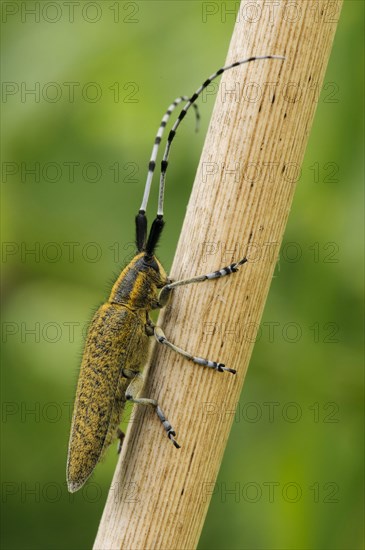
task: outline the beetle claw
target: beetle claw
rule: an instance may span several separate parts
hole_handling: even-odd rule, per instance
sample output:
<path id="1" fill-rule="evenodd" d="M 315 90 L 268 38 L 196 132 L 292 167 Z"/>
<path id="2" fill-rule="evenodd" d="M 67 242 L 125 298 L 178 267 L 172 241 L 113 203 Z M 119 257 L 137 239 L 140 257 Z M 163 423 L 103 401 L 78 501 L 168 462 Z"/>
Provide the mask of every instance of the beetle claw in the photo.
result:
<path id="1" fill-rule="evenodd" d="M 174 430 L 169 430 L 168 435 L 169 438 L 173 443 L 176 448 L 181 448 L 181 447 L 174 438 L 173 436 L 176 436 L 176 434 Z"/>

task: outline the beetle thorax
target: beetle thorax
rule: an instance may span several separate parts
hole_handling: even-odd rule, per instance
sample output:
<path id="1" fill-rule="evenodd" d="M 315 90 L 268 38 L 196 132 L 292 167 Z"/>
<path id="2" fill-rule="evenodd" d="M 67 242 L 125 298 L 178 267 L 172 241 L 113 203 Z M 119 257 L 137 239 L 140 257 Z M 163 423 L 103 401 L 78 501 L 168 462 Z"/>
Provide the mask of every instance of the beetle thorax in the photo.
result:
<path id="1" fill-rule="evenodd" d="M 139 253 L 133 259 L 124 269 L 113 286 L 109 300 L 109 302 L 116 303 L 127 306 L 131 309 L 143 309 L 150 310 L 157 301 L 159 292 L 162 287 L 167 284 L 168 280 L 165 270 L 155 256 L 148 257 L 143 253 Z"/>

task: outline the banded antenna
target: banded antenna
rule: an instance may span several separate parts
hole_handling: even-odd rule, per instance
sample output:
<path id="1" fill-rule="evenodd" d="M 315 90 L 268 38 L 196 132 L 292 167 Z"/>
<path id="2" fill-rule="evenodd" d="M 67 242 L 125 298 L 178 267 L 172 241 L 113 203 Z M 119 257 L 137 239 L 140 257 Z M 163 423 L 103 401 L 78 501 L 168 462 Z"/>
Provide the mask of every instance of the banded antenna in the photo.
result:
<path id="1" fill-rule="evenodd" d="M 145 215 L 147 207 L 154 172 L 156 164 L 156 159 L 163 134 L 168 121 L 172 113 L 179 104 L 183 101 L 189 101 L 189 96 L 180 96 L 174 100 L 172 104 L 169 106 L 162 119 L 155 138 L 148 167 L 148 172 L 141 206 L 138 214 L 136 217 L 136 243 L 138 252 L 145 251 L 147 231 L 147 220 Z M 196 124 L 195 131 L 199 131 L 200 115 L 197 105 L 194 105 L 196 117 Z"/>
<path id="2" fill-rule="evenodd" d="M 221 68 L 210 76 L 196 91 L 190 98 L 180 113 L 177 119 L 169 133 L 166 146 L 161 164 L 161 168 L 158 205 L 157 215 L 152 224 L 145 249 L 147 257 L 152 255 L 164 226 L 163 215 L 163 209 L 164 195 L 166 172 L 167 171 L 169 155 L 172 143 L 176 134 L 177 129 L 184 118 L 187 112 L 197 99 L 205 88 L 214 80 L 223 73 L 228 70 L 243 64 L 259 60 L 275 59 L 284 60 L 285 56 L 275 55 L 267 55 L 263 56 L 255 56 L 238 61 Z"/>

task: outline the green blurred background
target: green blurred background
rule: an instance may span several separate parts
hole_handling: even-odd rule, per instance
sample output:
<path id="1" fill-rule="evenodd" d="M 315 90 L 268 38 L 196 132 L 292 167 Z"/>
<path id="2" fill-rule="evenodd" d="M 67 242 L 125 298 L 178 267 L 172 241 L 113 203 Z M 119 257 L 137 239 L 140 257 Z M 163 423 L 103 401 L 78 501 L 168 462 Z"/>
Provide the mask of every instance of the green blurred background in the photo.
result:
<path id="1" fill-rule="evenodd" d="M 154 135 L 164 109 L 176 95 L 192 92 L 200 82 L 224 62 L 233 26 L 232 14 L 223 21 L 220 12 L 203 22 L 201 2 L 104 2 L 75 2 L 73 15 L 67 2 L 3 2 L 2 77 L 5 84 L 2 107 L 2 231 L 3 247 L 2 380 L 2 547 L 8 549 L 86 549 L 92 545 L 117 460 L 113 448 L 84 491 L 70 496 L 65 487 L 65 465 L 72 404 L 83 340 L 82 332 L 93 307 L 105 299 L 111 280 L 134 250 L 134 214 L 139 206 Z M 362 123 L 363 1 L 345 1 L 282 249 L 263 318 L 262 325 L 200 543 L 199 549 L 361 549 L 363 522 L 362 475 L 363 456 L 362 325 Z M 166 211 L 168 227 L 158 254 L 169 270 L 214 100 L 201 103 L 202 131 L 194 136 L 193 120 L 184 125 L 172 156 Z M 39 19 L 25 11 L 38 4 Z M 156 188 L 151 203 L 156 205 Z"/>

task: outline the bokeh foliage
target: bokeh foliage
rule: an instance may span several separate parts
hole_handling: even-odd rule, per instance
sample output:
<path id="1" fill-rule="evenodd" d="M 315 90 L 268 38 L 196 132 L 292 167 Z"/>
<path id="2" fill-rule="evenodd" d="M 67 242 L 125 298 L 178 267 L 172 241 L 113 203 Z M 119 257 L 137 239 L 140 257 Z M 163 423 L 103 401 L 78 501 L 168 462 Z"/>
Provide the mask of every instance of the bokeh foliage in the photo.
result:
<path id="1" fill-rule="evenodd" d="M 65 2 L 3 2 L 2 45 L 2 74 L 7 86 L 2 105 L 2 236 L 3 240 L 2 435 L 2 546 L 7 549 L 71 549 L 91 547 L 116 462 L 113 449 L 95 473 L 88 490 L 69 497 L 65 484 L 65 463 L 71 408 L 82 346 L 82 329 L 90 318 L 91 308 L 104 300 L 111 281 L 133 251 L 134 217 L 140 201 L 154 133 L 167 103 L 180 93 L 189 93 L 224 61 L 233 25 L 232 14 L 223 19 L 220 12 L 202 21 L 202 2 L 103 2 L 76 2 L 73 17 Z M 362 324 L 361 317 L 362 269 L 361 259 L 362 231 L 362 43 L 363 2 L 346 0 L 318 107 L 279 261 L 233 428 L 199 546 L 200 550 L 256 548 L 279 549 L 359 549 L 362 543 Z M 158 253 L 166 268 L 170 268 L 213 102 L 201 103 L 202 127 L 199 135 L 194 135 L 192 120 L 184 125 L 172 155 L 166 201 L 167 230 Z M 24 11 L 25 7 L 39 9 L 39 17 Z M 213 421 L 224 422 L 227 417 L 216 412 Z M 32 168 L 39 172 L 39 177 L 25 171 Z M 154 188 L 151 204 L 155 206 L 157 194 Z M 93 93 L 101 91 L 100 97 L 92 102 Z M 247 43 L 243 53 L 252 53 Z M 36 96 L 25 92 L 36 88 Z"/>

